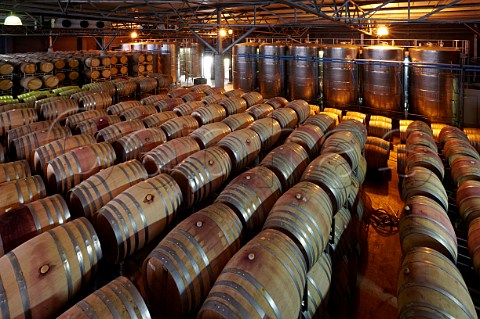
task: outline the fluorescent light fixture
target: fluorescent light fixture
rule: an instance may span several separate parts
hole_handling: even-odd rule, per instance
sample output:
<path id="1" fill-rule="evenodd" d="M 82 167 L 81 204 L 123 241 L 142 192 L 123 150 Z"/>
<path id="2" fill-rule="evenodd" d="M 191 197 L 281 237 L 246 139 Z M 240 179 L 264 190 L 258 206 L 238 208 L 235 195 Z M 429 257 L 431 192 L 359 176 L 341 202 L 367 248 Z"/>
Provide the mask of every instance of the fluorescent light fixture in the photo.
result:
<path id="1" fill-rule="evenodd" d="M 17 16 L 12 13 L 10 13 L 10 15 L 5 18 L 4 25 L 15 26 L 23 25 L 21 19 Z"/>

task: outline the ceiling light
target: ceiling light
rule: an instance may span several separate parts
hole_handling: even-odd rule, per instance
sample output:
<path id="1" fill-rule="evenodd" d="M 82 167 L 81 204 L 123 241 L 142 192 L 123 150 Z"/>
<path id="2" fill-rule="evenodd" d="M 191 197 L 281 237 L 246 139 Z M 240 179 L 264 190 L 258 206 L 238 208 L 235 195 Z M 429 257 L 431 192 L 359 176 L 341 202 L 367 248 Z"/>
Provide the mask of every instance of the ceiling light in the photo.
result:
<path id="1" fill-rule="evenodd" d="M 377 36 L 382 37 L 380 36 L 385 36 L 389 34 L 389 31 L 387 27 L 385 26 L 379 26 L 376 31 Z"/>
<path id="2" fill-rule="evenodd" d="M 232 35 L 233 34 L 233 30 L 231 29 L 229 29 L 228 32 L 229 35 Z"/>
<path id="3" fill-rule="evenodd" d="M 15 26 L 22 25 L 22 22 L 20 18 L 12 13 L 10 13 L 10 15 L 5 18 L 4 25 Z"/>
<path id="4" fill-rule="evenodd" d="M 221 29 L 219 30 L 219 34 L 221 37 L 225 37 L 227 35 L 227 31 L 225 29 Z"/>
<path id="5" fill-rule="evenodd" d="M 133 40 L 134 39 L 138 37 L 138 33 L 136 31 L 132 31 L 130 34 L 130 36 Z"/>

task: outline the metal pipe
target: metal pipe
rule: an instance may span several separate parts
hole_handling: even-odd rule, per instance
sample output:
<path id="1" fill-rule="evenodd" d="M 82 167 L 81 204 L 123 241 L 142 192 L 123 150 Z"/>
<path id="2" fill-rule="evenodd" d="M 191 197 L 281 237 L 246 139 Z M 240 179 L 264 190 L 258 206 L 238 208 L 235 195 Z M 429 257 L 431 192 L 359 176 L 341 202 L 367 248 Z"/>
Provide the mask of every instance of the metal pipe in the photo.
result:
<path id="1" fill-rule="evenodd" d="M 223 88 L 224 86 L 224 64 L 223 59 L 222 40 L 223 42 L 221 35 L 220 37 L 220 32 L 217 32 L 217 49 L 215 53 L 214 53 L 215 75 L 215 86 Z M 217 23 L 220 24 L 221 20 L 221 9 L 217 9 Z"/>

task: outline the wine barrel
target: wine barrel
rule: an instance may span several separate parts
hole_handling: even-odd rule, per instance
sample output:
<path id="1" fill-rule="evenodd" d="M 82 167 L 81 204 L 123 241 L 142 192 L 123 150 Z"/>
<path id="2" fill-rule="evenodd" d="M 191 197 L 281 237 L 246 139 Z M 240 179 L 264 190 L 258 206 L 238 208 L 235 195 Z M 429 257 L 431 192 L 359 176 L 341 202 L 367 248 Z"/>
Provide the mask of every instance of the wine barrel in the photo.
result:
<path id="1" fill-rule="evenodd" d="M 9 79 L 0 79 L 0 91 L 4 91 L 9 90 L 13 87 L 13 81 Z"/>
<path id="2" fill-rule="evenodd" d="M 243 129 L 231 133 L 219 141 L 217 145 L 225 150 L 230 157 L 232 164 L 232 171 L 238 171 L 246 167 L 253 162 L 260 152 L 261 148 L 261 141 L 259 135 L 254 131 L 250 129 Z"/>
<path id="3" fill-rule="evenodd" d="M 114 165 L 116 159 L 113 147 L 108 142 L 104 142 L 80 147 L 57 157 L 48 163 L 47 168 L 47 178 L 49 189 L 53 192 L 64 194 L 73 187 L 89 177 L 95 174 L 100 170 Z"/>
<path id="4" fill-rule="evenodd" d="M 144 123 L 138 119 L 133 119 L 135 120 L 126 121 L 113 124 L 106 127 L 96 132 L 96 138 L 97 142 L 107 142 L 111 143 L 128 134 L 141 129 L 145 128 Z"/>
<path id="5" fill-rule="evenodd" d="M 154 77 L 156 77 L 155 78 L 157 82 L 158 88 L 166 88 L 170 86 L 173 82 L 173 79 L 171 75 L 169 74 L 149 74 L 149 76 Z"/>
<path id="6" fill-rule="evenodd" d="M 68 191 L 68 196 L 70 209 L 73 217 L 86 217 L 93 221 L 98 210 L 118 195 L 130 187 L 148 178 L 147 172 L 139 161 L 132 160 L 127 162 L 115 165 L 102 170 L 88 178 Z"/>
<path id="7" fill-rule="evenodd" d="M 305 124 L 296 128 L 286 139 L 285 143 L 291 142 L 296 143 L 301 146 L 306 150 L 309 155 L 310 159 L 314 159 L 320 154 L 320 150 L 322 145 L 322 138 L 324 135 L 322 131 L 319 127 L 312 124 Z"/>
<path id="8" fill-rule="evenodd" d="M 42 80 L 34 76 L 29 76 L 20 79 L 20 85 L 24 88 L 28 90 L 39 90 L 42 86 L 43 85 Z"/>
<path id="9" fill-rule="evenodd" d="M 95 138 L 91 135 L 80 134 L 59 139 L 39 147 L 34 151 L 33 160 L 34 165 L 33 166 L 37 174 L 44 176 L 46 176 L 46 168 L 49 161 L 67 152 L 72 150 L 86 145 L 95 144 L 96 142 Z"/>
<path id="10" fill-rule="evenodd" d="M 302 100 L 295 100 L 290 102 L 284 107 L 286 108 L 290 108 L 294 110 L 296 114 L 298 119 L 298 123 L 301 124 L 309 117 L 310 113 L 310 107 L 308 103 L 306 101 Z"/>
<path id="11" fill-rule="evenodd" d="M 261 148 L 264 152 L 270 149 L 279 141 L 281 134 L 281 127 L 278 121 L 272 118 L 266 118 L 254 121 L 248 128 L 254 131 L 259 135 L 261 142 Z"/>
<path id="12" fill-rule="evenodd" d="M 95 57 L 91 56 L 93 57 L 88 57 L 84 60 L 84 64 L 88 67 L 99 67 L 101 63 L 100 59 L 97 57 Z"/>
<path id="13" fill-rule="evenodd" d="M 253 106 L 252 106 L 247 109 L 246 112 L 253 116 L 254 119 L 257 120 L 264 118 L 265 118 L 272 113 L 274 109 L 271 105 L 267 104 L 258 104 Z"/>
<path id="14" fill-rule="evenodd" d="M 91 110 L 83 112 L 82 112 L 68 116 L 66 119 L 65 124 L 67 126 L 72 130 L 74 130 L 78 124 L 79 123 L 84 121 L 90 119 L 102 116 L 106 116 L 107 114 L 108 113 L 104 110 Z"/>
<path id="15" fill-rule="evenodd" d="M 445 169 L 442 161 L 436 152 L 427 147 L 423 146 L 419 146 L 412 148 L 408 149 L 407 145 L 407 152 L 406 165 L 407 171 L 414 167 L 424 167 L 435 173 L 440 180 L 443 180 L 445 172 Z"/>
<path id="16" fill-rule="evenodd" d="M 357 121 L 353 120 L 341 120 L 343 121 L 339 124 L 337 126 L 332 133 L 335 132 L 349 132 L 353 134 L 356 138 L 359 143 L 361 149 L 363 149 L 364 145 L 366 144 L 367 134 L 367 130 L 365 126 L 361 123 Z"/>
<path id="17" fill-rule="evenodd" d="M 206 97 L 206 94 L 202 92 L 189 92 L 189 93 L 182 95 L 181 98 L 186 102 L 193 102 L 195 101 L 200 102 L 203 97 Z M 201 102 L 202 105 L 205 105 L 203 104 L 205 103 Z"/>
<path id="18" fill-rule="evenodd" d="M 226 92 L 224 88 L 220 87 L 213 87 L 204 91 L 207 95 L 208 96 L 218 94 L 222 94 L 222 95 Z"/>
<path id="19" fill-rule="evenodd" d="M 332 279 L 332 261 L 330 255 L 324 252 L 316 263 L 307 273 L 307 287 L 308 291 L 307 310 L 304 314 L 304 318 L 307 319 L 321 318 L 325 317 L 327 310 L 329 291 Z"/>
<path id="20" fill-rule="evenodd" d="M 59 194 L 51 196 L 28 203 L 11 210 L 0 216 L 0 257 L 4 255 L 18 246 L 30 239 L 55 227 L 70 221 L 70 213 L 64 200 Z"/>
<path id="21" fill-rule="evenodd" d="M 448 196 L 442 183 L 438 177 L 431 171 L 423 167 L 413 167 L 410 171 L 409 169 L 402 183 L 402 198 L 405 200 L 415 195 L 422 195 L 431 198 L 441 205 L 448 212 Z"/>
<path id="22" fill-rule="evenodd" d="M 159 126 L 164 131 L 166 135 L 168 140 L 171 140 L 179 137 L 183 137 L 188 135 L 192 132 L 199 127 L 197 120 L 192 116 L 189 115 L 173 118 L 164 123 Z"/>
<path id="23" fill-rule="evenodd" d="M 362 155 L 362 148 L 360 144 L 354 134 L 349 131 L 338 131 L 334 130 L 333 134 L 329 135 L 323 143 L 321 151 L 322 154 L 332 153 L 335 154 L 339 154 L 346 159 L 352 170 L 356 169 L 358 165 L 359 159 Z"/>
<path id="24" fill-rule="evenodd" d="M 469 142 L 469 140 L 466 134 L 460 129 L 456 127 L 447 125 L 443 127 L 438 135 L 438 139 L 440 143 L 442 146 L 450 139 L 460 139 Z"/>
<path id="25" fill-rule="evenodd" d="M 311 162 L 305 170 L 301 178 L 301 181 L 308 181 L 316 184 L 322 188 L 329 196 L 333 205 L 333 213 L 335 213 L 345 204 L 351 184 L 351 177 L 350 179 L 351 170 L 348 164 L 344 158 L 338 154 L 329 153 L 321 155 Z"/>
<path id="26" fill-rule="evenodd" d="M 115 85 L 116 91 L 119 97 L 129 96 L 135 93 L 138 89 L 138 84 L 134 81 L 120 81 L 114 83 Z M 112 67 L 111 72 L 112 70 L 112 75 L 115 75 L 113 70 L 114 70 Z M 117 73 L 119 72 L 117 68 Z"/>
<path id="27" fill-rule="evenodd" d="M 154 127 L 158 127 L 169 120 L 178 117 L 176 113 L 172 111 L 166 111 L 162 112 L 156 113 L 147 117 L 143 119 L 143 121 L 146 127 L 150 128 Z"/>
<path id="28" fill-rule="evenodd" d="M 224 107 L 227 114 L 227 116 L 229 116 L 233 114 L 245 112 L 247 108 L 247 102 L 242 98 L 237 96 L 235 97 L 231 97 L 227 99 L 220 102 L 219 103 L 220 105 Z"/>
<path id="29" fill-rule="evenodd" d="M 64 59 L 60 58 L 56 59 L 51 62 L 54 64 L 55 69 L 63 69 L 66 65 L 66 63 Z"/>
<path id="30" fill-rule="evenodd" d="M 288 190 L 278 199 L 268 215 L 268 216 L 262 229 L 276 229 L 286 234 L 293 239 L 302 252 L 307 266 L 307 270 L 312 268 L 318 260 L 326 247 L 329 239 L 333 216 L 333 207 L 328 194 L 317 185 L 307 181 L 302 181 Z"/>
<path id="31" fill-rule="evenodd" d="M 365 158 L 367 162 L 367 167 L 374 169 L 384 170 L 388 169 L 388 161 L 390 154 L 390 142 L 378 137 L 368 136 L 367 141 L 365 145 Z"/>
<path id="32" fill-rule="evenodd" d="M 217 104 L 222 101 L 228 99 L 225 95 L 221 94 L 216 94 L 212 95 L 208 95 L 200 100 L 207 105 L 213 104 Z"/>
<path id="33" fill-rule="evenodd" d="M 77 303 L 58 317 L 59 319 L 74 318 L 80 319 L 109 318 L 151 319 L 151 317 L 148 309 L 140 293 L 131 281 L 125 277 L 121 276 L 115 279 Z"/>
<path id="34" fill-rule="evenodd" d="M 1 283 L 4 293 L 3 297 L 4 311 L 2 317 L 9 318 L 51 318 L 83 289 L 86 288 L 95 274 L 98 263 L 102 256 L 100 245 L 96 233 L 92 226 L 86 219 L 81 218 L 56 227 L 31 239 L 0 258 L 0 271 Z"/>
<path id="35" fill-rule="evenodd" d="M 173 220 L 182 201 L 182 191 L 172 177 L 166 174 L 161 174 L 136 184 L 118 195 L 99 210 L 98 210 L 95 224 L 104 252 L 105 260 L 110 263 L 118 263 L 158 237 L 162 232 Z"/>
<path id="36" fill-rule="evenodd" d="M 339 116 L 337 114 L 329 112 L 323 111 L 319 113 L 319 114 L 327 116 L 331 118 L 334 122 L 334 127 L 335 127 L 340 123 Z"/>
<path id="37" fill-rule="evenodd" d="M 367 129 L 369 135 L 374 137 L 378 137 L 387 140 L 391 140 L 393 135 L 392 128 L 392 122 L 391 118 L 389 118 L 381 116 L 377 116 L 372 115 L 370 118 Z"/>
<path id="38" fill-rule="evenodd" d="M 158 112 L 173 111 L 174 108 L 179 105 L 183 104 L 185 102 L 180 98 L 169 98 L 167 99 L 163 99 L 159 101 L 154 103 L 155 107 L 157 108 Z"/>
<path id="39" fill-rule="evenodd" d="M 184 95 L 191 92 L 190 90 L 186 88 L 180 87 L 181 88 L 176 88 L 169 91 L 168 91 L 167 95 L 171 98 L 179 98 Z"/>
<path id="40" fill-rule="evenodd" d="M 436 201 L 424 196 L 412 196 L 406 200 L 405 205 L 399 223 L 399 232 L 401 245 L 403 254 L 406 255 L 408 251 L 415 247 L 429 247 L 443 254 L 456 263 L 458 255 L 456 235 L 446 211 Z"/>
<path id="41" fill-rule="evenodd" d="M 207 84 L 197 84 L 190 87 L 191 92 L 192 91 L 195 92 L 204 92 L 212 88 L 211 87 L 211 86 Z"/>
<path id="42" fill-rule="evenodd" d="M 55 75 L 44 75 L 42 78 L 43 85 L 48 88 L 53 88 L 59 85 L 59 78 Z"/>
<path id="43" fill-rule="evenodd" d="M 247 103 L 247 107 L 251 107 L 251 106 L 259 104 L 263 102 L 263 96 L 258 92 L 252 91 L 242 94 L 241 96 L 246 102 Z"/>
<path id="44" fill-rule="evenodd" d="M 91 109 L 105 109 L 113 103 L 113 99 L 112 98 L 109 94 L 101 92 L 95 92 L 93 93 L 80 98 L 78 102 L 80 107 L 88 110 Z"/>
<path id="45" fill-rule="evenodd" d="M 468 142 L 462 140 L 456 139 L 450 139 L 445 143 L 444 148 L 444 154 L 447 159 L 449 163 L 450 167 L 452 167 L 455 160 L 459 157 L 464 156 L 468 156 L 476 160 L 480 160 L 480 155 L 472 145 Z"/>
<path id="46" fill-rule="evenodd" d="M 476 181 L 480 181 L 480 161 L 472 158 L 468 156 L 461 156 L 456 158 L 456 159 L 451 167 L 451 173 L 454 184 L 458 186 L 468 181 L 472 180 Z"/>
<path id="47" fill-rule="evenodd" d="M 460 184 L 457 191 L 456 196 L 456 201 L 458 208 L 460 214 L 467 224 L 471 224 L 473 220 L 480 216 L 480 181 L 471 180 L 467 180 Z"/>
<path id="48" fill-rule="evenodd" d="M 124 121 L 136 119 L 142 119 L 153 114 L 157 113 L 157 108 L 153 105 L 141 105 L 139 106 L 133 107 L 126 110 L 122 112 L 119 116 L 122 121 Z"/>
<path id="49" fill-rule="evenodd" d="M 95 135 L 98 131 L 111 125 L 117 123 L 121 122 L 120 118 L 114 114 L 110 116 L 102 116 L 86 120 L 81 122 L 77 124 L 75 130 L 74 130 L 76 134 L 82 134 Z"/>
<path id="50" fill-rule="evenodd" d="M 66 63 L 67 63 L 69 68 L 77 68 L 79 65 L 79 60 L 73 57 L 70 57 L 66 59 Z"/>
<path id="51" fill-rule="evenodd" d="M 204 125 L 193 131 L 190 135 L 192 137 L 196 140 L 199 145 L 201 149 L 204 149 L 215 145 L 223 138 L 232 132 L 231 128 L 227 124 L 220 122 L 214 123 Z"/>
<path id="52" fill-rule="evenodd" d="M 200 151 L 200 146 L 194 138 L 189 136 L 177 138 L 160 145 L 144 155 L 142 162 L 150 177 L 161 173 L 170 173 L 173 168 L 189 156 L 199 151 Z"/>
<path id="53" fill-rule="evenodd" d="M 461 274 L 456 267 L 450 260 L 440 253 L 430 248 L 422 247 L 412 249 L 404 258 L 399 273 L 397 295 L 397 299 L 399 318 L 427 318 L 440 317 L 468 319 L 478 318 L 468 289 Z"/>
<path id="54" fill-rule="evenodd" d="M 365 122 L 363 118 L 350 115 L 344 115 L 342 118 L 342 122 L 347 120 L 351 120 L 356 121 L 362 124 L 363 125 L 365 125 Z"/>
<path id="55" fill-rule="evenodd" d="M 281 184 L 284 192 L 299 182 L 304 171 L 310 162 L 308 154 L 303 147 L 295 143 L 284 143 L 267 154 L 260 164 L 260 165 L 268 168 L 275 173 Z"/>
<path id="56" fill-rule="evenodd" d="M 202 306 L 198 314 L 198 319 L 212 318 L 298 318 L 301 302 L 304 291 L 306 276 L 306 268 L 301 252 L 292 240 L 287 236 L 273 229 L 266 229 L 240 249 L 229 261 L 219 276 Z M 272 280 L 272 270 L 275 274 L 275 280 Z M 264 272 L 267 268 L 270 272 Z"/>
<path id="57" fill-rule="evenodd" d="M 145 55 L 140 53 L 136 53 L 131 56 L 132 60 L 136 62 L 143 63 L 145 60 Z"/>
<path id="58" fill-rule="evenodd" d="M 69 80 L 74 81 L 76 81 L 79 77 L 79 73 L 76 71 L 70 71 L 69 73 L 68 71 L 68 76 Z"/>
<path id="59" fill-rule="evenodd" d="M 230 90 L 223 93 L 225 95 L 229 98 L 232 97 L 241 97 L 245 92 L 244 90 L 240 89 L 232 89 L 234 90 Z"/>
<path id="60" fill-rule="evenodd" d="M 325 110 L 323 111 L 330 113 L 336 114 L 338 117 L 339 121 L 343 121 L 342 120 L 343 111 L 340 109 L 327 107 L 323 109 Z"/>
<path id="61" fill-rule="evenodd" d="M 20 206 L 45 197 L 46 195 L 46 191 L 44 183 L 41 177 L 37 175 L 11 181 L 0 184 L 0 215 L 5 214 L 8 210 L 16 208 Z"/>
<path id="62" fill-rule="evenodd" d="M 61 100 L 57 101 L 53 101 L 45 103 L 40 106 L 40 113 L 45 120 L 49 120 L 62 121 L 68 117 L 80 111 L 80 107 L 75 100 Z"/>
<path id="63" fill-rule="evenodd" d="M 480 243 L 480 218 L 475 218 L 469 223 L 468 234 L 468 246 L 469 252 L 475 272 L 478 278 L 480 275 L 480 257 L 479 253 Z"/>
<path id="64" fill-rule="evenodd" d="M 133 159 L 141 159 L 145 153 L 151 150 L 157 146 L 166 142 L 167 140 L 166 136 L 162 129 L 158 128 L 144 128 L 131 133 L 113 142 L 112 145 L 115 150 L 118 163 Z"/>
<path id="65" fill-rule="evenodd" d="M 155 104 L 155 103 L 163 100 L 170 99 L 168 95 L 164 94 L 160 94 L 158 95 L 151 95 L 147 97 L 141 99 L 140 102 L 142 105 L 151 104 Z"/>
<path id="66" fill-rule="evenodd" d="M 117 115 L 129 109 L 142 105 L 139 101 L 138 101 L 132 100 L 134 101 L 126 101 L 117 103 L 110 106 L 106 109 L 107 114 L 112 115 Z"/>
<path id="67" fill-rule="evenodd" d="M 480 152 L 480 129 L 472 128 L 464 128 L 465 135 L 466 133 L 468 138 L 468 139 L 471 144 L 477 151 L 478 152 Z"/>
<path id="68" fill-rule="evenodd" d="M 285 107 L 288 103 L 288 100 L 283 97 L 273 97 L 264 102 L 270 105 L 275 109 L 281 108 Z"/>
<path id="69" fill-rule="evenodd" d="M 230 127 L 231 131 L 236 131 L 241 129 L 246 128 L 254 122 L 254 118 L 248 113 L 239 113 L 237 114 L 233 114 L 225 118 L 225 119 L 221 121 L 226 124 Z"/>
<path id="70" fill-rule="evenodd" d="M 57 122 L 47 121 L 39 121 L 41 122 L 36 122 L 17 127 L 8 131 L 7 138 L 7 148 L 13 147 L 12 145 L 12 141 L 24 135 L 28 134 L 32 132 L 48 129 L 55 126 L 59 126 L 61 125 Z"/>
<path id="71" fill-rule="evenodd" d="M 230 182 L 222 191 L 215 201 L 222 203 L 227 205 L 235 211 L 242 221 L 245 230 L 249 235 L 258 233 L 264 224 L 268 214 L 274 204 L 280 197 L 282 193 L 282 186 L 276 175 L 269 169 L 263 166 L 257 166 L 239 175 Z"/>
<path id="72" fill-rule="evenodd" d="M 31 176 L 31 172 L 29 163 L 25 160 L 19 160 L 14 162 L 4 163 L 0 164 L 0 183 L 12 181 Z"/>
<path id="73" fill-rule="evenodd" d="M 7 132 L 15 128 L 29 124 L 38 121 L 38 116 L 34 108 L 25 108 L 12 110 L 6 112 L 0 113 L 0 136 L 6 136 Z"/>
<path id="74" fill-rule="evenodd" d="M 433 134 L 432 130 L 429 125 L 422 121 L 414 121 L 409 124 L 408 125 L 406 131 L 406 139 L 408 139 L 408 137 L 411 133 L 416 132 L 422 132 L 428 135 L 433 138 Z"/>
<path id="75" fill-rule="evenodd" d="M 281 108 L 273 111 L 269 116 L 270 117 L 278 121 L 282 129 L 287 131 L 295 128 L 298 122 L 298 118 L 296 113 L 293 109 L 289 108 Z"/>
<path id="76" fill-rule="evenodd" d="M 185 159 L 172 169 L 171 175 L 179 185 L 183 195 L 183 207 L 190 207 L 200 202 L 205 199 L 211 194 L 220 188 L 223 182 L 225 182 L 232 170 L 232 164 L 227 152 L 218 146 L 211 147 L 194 153 Z"/>
<path id="77" fill-rule="evenodd" d="M 212 123 L 221 121 L 226 118 L 227 114 L 225 108 L 220 105 L 216 104 L 210 104 L 200 108 L 194 111 L 191 115 L 198 121 L 200 125 L 204 125 Z"/>
<path id="78" fill-rule="evenodd" d="M 407 156 L 406 145 L 404 144 L 398 144 L 397 147 L 397 173 L 400 177 L 404 177 L 406 173 L 406 160 Z"/>
<path id="79" fill-rule="evenodd" d="M 27 160 L 31 163 L 33 168 L 33 157 L 35 149 L 39 147 L 49 143 L 55 140 L 71 136 L 71 130 L 67 127 L 56 127 L 56 126 L 47 130 L 37 131 L 28 134 L 16 139 L 12 141 L 13 148 L 10 149 L 10 155 L 18 160 L 23 159 Z"/>
<path id="80" fill-rule="evenodd" d="M 200 101 L 194 101 L 188 102 L 187 100 L 187 102 L 174 107 L 173 110 L 178 116 L 182 116 L 191 115 L 192 113 L 193 112 L 199 108 L 204 106 L 204 103 Z"/>
<path id="81" fill-rule="evenodd" d="M 10 63 L 1 62 L 0 65 L 0 75 L 10 75 L 14 70 L 14 66 Z"/>
<path id="82" fill-rule="evenodd" d="M 147 257 L 144 263 L 145 283 L 148 292 L 147 294 L 154 313 L 160 317 L 169 318 L 176 318 L 185 317 L 192 313 L 200 307 L 221 271 L 228 261 L 241 248 L 242 223 L 233 210 L 221 203 L 214 203 L 188 217 L 169 232 L 166 236 Z"/>
<path id="83" fill-rule="evenodd" d="M 420 131 L 413 131 L 415 132 L 411 132 L 406 140 L 406 144 L 407 150 L 409 150 L 413 147 L 418 146 L 424 146 L 430 148 L 432 151 L 437 152 L 437 146 L 434 140 L 430 135 Z"/>

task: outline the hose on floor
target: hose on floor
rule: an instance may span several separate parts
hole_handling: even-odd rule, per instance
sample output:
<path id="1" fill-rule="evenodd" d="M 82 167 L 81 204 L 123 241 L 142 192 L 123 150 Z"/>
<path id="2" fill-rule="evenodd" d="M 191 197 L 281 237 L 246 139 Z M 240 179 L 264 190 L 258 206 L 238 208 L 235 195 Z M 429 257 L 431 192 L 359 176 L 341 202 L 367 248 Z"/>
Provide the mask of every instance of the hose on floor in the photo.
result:
<path id="1" fill-rule="evenodd" d="M 399 229 L 399 212 L 390 212 L 383 208 L 373 209 L 372 207 L 369 217 L 368 222 L 374 229 L 378 233 L 383 236 L 389 236 L 393 235 L 397 233 Z"/>

